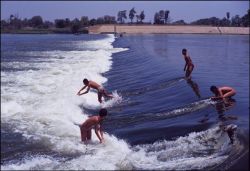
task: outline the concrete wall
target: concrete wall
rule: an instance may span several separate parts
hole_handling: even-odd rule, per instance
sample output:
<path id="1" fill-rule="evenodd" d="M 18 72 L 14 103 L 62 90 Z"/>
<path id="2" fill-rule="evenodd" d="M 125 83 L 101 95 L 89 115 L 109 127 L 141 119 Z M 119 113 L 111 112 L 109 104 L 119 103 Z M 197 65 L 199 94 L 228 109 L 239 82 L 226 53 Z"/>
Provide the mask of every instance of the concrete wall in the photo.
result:
<path id="1" fill-rule="evenodd" d="M 176 26 L 156 25 L 116 25 L 116 31 L 116 32 L 121 33 L 133 34 L 137 34 L 144 33 L 142 34 L 157 33 L 168 33 L 193 34 L 249 34 L 249 27 L 222 27 L 202 26 Z M 89 28 L 89 32 L 90 34 L 109 33 L 114 32 L 115 28 L 115 26 L 113 25 L 99 25 L 95 26 L 90 26 Z"/>

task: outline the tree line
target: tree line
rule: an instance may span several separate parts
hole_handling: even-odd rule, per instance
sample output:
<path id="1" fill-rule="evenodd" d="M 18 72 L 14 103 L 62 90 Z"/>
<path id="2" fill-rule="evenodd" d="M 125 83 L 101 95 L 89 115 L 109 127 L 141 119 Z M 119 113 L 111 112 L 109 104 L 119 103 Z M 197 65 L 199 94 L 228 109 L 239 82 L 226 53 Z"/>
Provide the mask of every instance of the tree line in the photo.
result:
<path id="1" fill-rule="evenodd" d="M 1 20 L 1 31 L 8 30 L 16 30 L 32 28 L 39 29 L 49 29 L 53 28 L 58 29 L 68 28 L 72 33 L 77 33 L 80 29 L 82 32 L 87 31 L 86 27 L 101 24 L 147 24 L 164 25 L 168 24 L 169 25 L 200 25 L 221 26 L 250 27 L 250 19 L 249 21 L 250 13 L 249 9 L 246 14 L 241 17 L 237 15 L 231 17 L 229 12 L 226 13 L 224 18 L 221 19 L 216 17 L 213 17 L 201 19 L 188 23 L 183 20 L 173 21 L 171 20 L 170 15 L 171 14 L 169 10 L 161 10 L 155 13 L 153 22 L 144 22 L 145 16 L 146 18 L 144 11 L 137 12 L 133 7 L 128 13 L 128 18 L 127 15 L 127 10 L 122 10 L 117 12 L 117 18 L 113 16 L 106 15 L 101 17 L 89 19 L 88 16 L 83 16 L 78 19 L 78 18 L 71 20 L 69 18 L 61 19 L 55 19 L 54 22 L 43 20 L 42 16 L 34 16 L 29 19 L 26 18 L 22 19 L 17 15 L 12 14 L 9 18 L 5 20 Z"/>

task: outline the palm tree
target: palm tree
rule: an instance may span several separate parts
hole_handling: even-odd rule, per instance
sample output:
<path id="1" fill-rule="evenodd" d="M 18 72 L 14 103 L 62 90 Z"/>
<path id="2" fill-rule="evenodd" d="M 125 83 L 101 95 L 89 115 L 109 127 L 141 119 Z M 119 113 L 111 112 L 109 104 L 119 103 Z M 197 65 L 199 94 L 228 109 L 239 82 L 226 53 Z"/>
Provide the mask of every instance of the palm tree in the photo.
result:
<path id="1" fill-rule="evenodd" d="M 120 11 L 121 13 L 121 18 L 123 24 L 124 22 L 123 18 L 126 19 L 127 19 L 126 12 L 126 10 Z"/>
<path id="2" fill-rule="evenodd" d="M 165 21 L 166 25 L 169 17 L 169 15 L 170 11 L 168 10 L 166 10 L 165 13 Z"/>
<path id="3" fill-rule="evenodd" d="M 160 16 L 158 12 L 156 12 L 154 16 L 154 24 L 159 24 L 160 22 Z"/>
<path id="4" fill-rule="evenodd" d="M 226 14 L 228 22 L 228 25 L 230 25 L 230 19 L 229 21 L 230 17 L 230 12 L 227 12 Z"/>
<path id="5" fill-rule="evenodd" d="M 131 20 L 131 24 L 132 22 L 136 12 L 134 9 L 135 8 L 132 8 L 129 13 L 129 17 Z"/>
<path id="6" fill-rule="evenodd" d="M 122 13 L 123 12 L 119 11 L 117 17 L 117 21 L 121 23 L 122 23 Z"/>
<path id="7" fill-rule="evenodd" d="M 159 12 L 160 18 L 160 24 L 164 24 L 165 15 L 165 11 L 164 10 L 160 10 Z"/>
<path id="8" fill-rule="evenodd" d="M 140 15 L 136 15 L 137 22 L 137 24 L 140 19 Z"/>
<path id="9" fill-rule="evenodd" d="M 143 10 L 140 15 L 140 19 L 142 23 L 142 19 L 143 21 L 145 19 L 145 15 Z"/>

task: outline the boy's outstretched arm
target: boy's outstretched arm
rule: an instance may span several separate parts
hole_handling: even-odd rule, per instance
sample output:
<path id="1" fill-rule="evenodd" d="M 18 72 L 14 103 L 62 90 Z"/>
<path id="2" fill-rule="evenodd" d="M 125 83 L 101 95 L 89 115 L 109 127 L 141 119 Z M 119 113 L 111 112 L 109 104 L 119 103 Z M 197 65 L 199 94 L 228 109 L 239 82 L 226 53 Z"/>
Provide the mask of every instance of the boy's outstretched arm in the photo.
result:
<path id="1" fill-rule="evenodd" d="M 225 99 L 224 98 L 224 96 L 221 90 L 219 88 L 219 98 Z"/>
<path id="2" fill-rule="evenodd" d="M 88 86 L 84 86 L 78 91 L 77 95 L 80 95 L 80 92 L 86 88 Z"/>
<path id="3" fill-rule="evenodd" d="M 219 91 L 219 95 L 218 96 L 214 96 L 210 98 L 213 100 L 217 100 L 221 99 L 224 100 L 224 98 L 223 94 L 221 90 L 217 90 Z"/>
<path id="4" fill-rule="evenodd" d="M 80 93 L 77 95 L 82 95 L 88 93 L 90 89 L 89 85 L 87 89 L 85 92 L 81 93 Z"/>
<path id="5" fill-rule="evenodd" d="M 101 129 L 99 124 L 95 126 L 95 132 L 101 144 L 103 141 L 103 134 L 101 130 Z"/>
<path id="6" fill-rule="evenodd" d="M 104 91 L 104 95 L 107 97 L 113 98 L 113 95 L 108 93 L 105 89 Z"/>
<path id="7" fill-rule="evenodd" d="M 101 125 L 100 127 L 100 132 L 102 140 L 103 142 L 104 139 L 103 134 L 103 130 Z"/>
<path id="8" fill-rule="evenodd" d="M 187 66 L 187 61 L 184 67 L 184 71 L 185 71 Z"/>

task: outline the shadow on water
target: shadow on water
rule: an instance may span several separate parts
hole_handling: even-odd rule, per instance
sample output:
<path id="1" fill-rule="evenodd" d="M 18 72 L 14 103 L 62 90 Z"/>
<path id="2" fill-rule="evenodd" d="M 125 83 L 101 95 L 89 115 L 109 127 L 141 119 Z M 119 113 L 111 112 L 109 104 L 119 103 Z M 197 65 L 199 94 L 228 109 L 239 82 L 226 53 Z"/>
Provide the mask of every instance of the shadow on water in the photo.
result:
<path id="1" fill-rule="evenodd" d="M 214 106 L 218 114 L 219 123 L 218 121 L 219 126 L 223 131 L 227 133 L 229 139 L 231 144 L 235 145 L 236 141 L 238 141 L 237 139 L 237 135 L 239 135 L 239 133 L 237 133 L 237 129 L 238 129 L 237 125 L 231 123 L 231 124 L 226 121 L 228 121 L 237 120 L 238 118 L 237 116 L 229 115 L 225 115 L 225 112 L 233 108 L 234 107 L 236 102 L 235 99 L 230 98 L 228 99 L 222 100 L 215 103 Z M 206 117 L 199 122 L 204 123 L 205 123 L 209 120 L 208 116 L 204 116 Z M 237 156 L 239 155 L 238 153 Z"/>
<path id="2" fill-rule="evenodd" d="M 194 92 L 197 97 L 200 98 L 201 98 L 201 96 L 198 84 L 194 81 L 191 79 L 187 79 L 187 84 L 190 85 L 190 86 Z"/>
<path id="3" fill-rule="evenodd" d="M 126 127 L 130 125 L 134 125 L 139 123 L 143 123 L 161 120 L 165 119 L 178 117 L 186 114 L 194 112 L 199 110 L 203 110 L 211 106 L 212 106 L 212 101 L 208 99 L 202 99 L 189 104 L 172 109 L 164 110 L 156 112 L 150 113 L 137 113 L 129 115 L 123 116 L 119 115 L 112 116 L 111 118 L 107 118 L 107 122 L 109 123 L 112 119 L 113 125 L 119 128 L 120 127 L 124 127 L 126 124 Z"/>
<path id="4" fill-rule="evenodd" d="M 231 115 L 225 115 L 225 112 L 231 109 L 235 106 L 236 102 L 236 100 L 231 98 L 229 99 L 224 100 L 226 101 L 219 101 L 217 102 L 213 105 L 218 114 L 218 119 L 223 122 L 225 121 L 232 120 L 237 120 L 238 118 L 237 116 Z M 209 120 L 208 115 L 205 115 L 203 119 L 198 122 L 204 123 L 208 121 Z"/>
<path id="5" fill-rule="evenodd" d="M 185 77 L 179 77 L 177 78 L 176 78 L 162 82 L 156 85 L 153 85 L 145 87 L 139 89 L 129 90 L 124 90 L 119 93 L 121 93 L 123 97 L 134 96 L 143 94 L 147 92 L 150 92 L 159 90 L 171 87 L 178 83 L 179 82 L 185 79 L 183 78 Z"/>
<path id="6" fill-rule="evenodd" d="M 229 152 L 228 157 L 225 161 L 211 168 L 211 170 L 227 170 L 231 171 L 238 170 L 249 170 L 249 138 L 248 140 L 245 136 L 245 134 L 248 134 L 242 130 L 237 130 L 237 137 L 236 141 L 233 145 L 231 144 L 230 144 L 232 148 L 231 149 Z M 248 167 L 243 167 L 246 166 Z"/>

